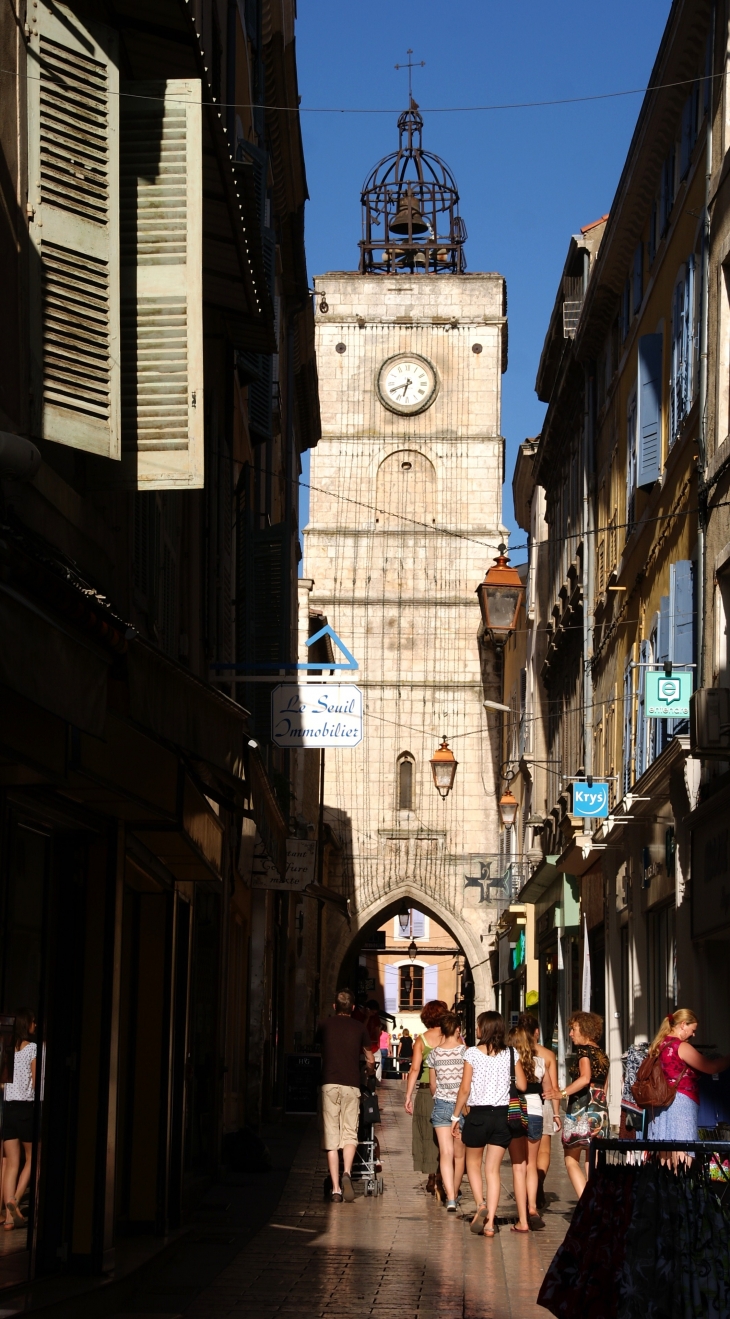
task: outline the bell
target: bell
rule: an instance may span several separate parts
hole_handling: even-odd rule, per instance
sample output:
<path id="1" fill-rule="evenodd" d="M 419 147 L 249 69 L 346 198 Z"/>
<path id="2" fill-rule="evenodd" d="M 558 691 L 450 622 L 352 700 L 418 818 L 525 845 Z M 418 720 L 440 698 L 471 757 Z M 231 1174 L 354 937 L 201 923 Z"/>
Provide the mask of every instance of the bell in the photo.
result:
<path id="1" fill-rule="evenodd" d="M 398 234 L 417 236 L 428 232 L 428 227 L 409 188 L 399 203 L 398 209 L 389 227 L 390 232 Z"/>

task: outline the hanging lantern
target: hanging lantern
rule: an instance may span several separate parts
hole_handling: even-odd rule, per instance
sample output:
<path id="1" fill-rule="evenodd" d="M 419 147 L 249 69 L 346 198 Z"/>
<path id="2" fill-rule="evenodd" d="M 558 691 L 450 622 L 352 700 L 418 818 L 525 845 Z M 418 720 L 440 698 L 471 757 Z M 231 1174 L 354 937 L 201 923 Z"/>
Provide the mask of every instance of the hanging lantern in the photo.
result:
<path id="1" fill-rule="evenodd" d="M 519 803 L 508 787 L 502 796 L 499 802 L 499 809 L 502 823 L 505 828 L 510 828 L 514 825 L 517 813 Z"/>
<path id="2" fill-rule="evenodd" d="M 445 799 L 453 787 L 455 775 L 458 763 L 448 745 L 447 739 L 444 737 L 440 746 L 436 751 L 430 762 L 435 786 L 441 797 Z"/>
<path id="3" fill-rule="evenodd" d="M 415 962 L 415 960 L 418 955 L 418 950 L 417 945 L 414 938 L 412 939 L 409 945 L 408 950 L 408 955 L 411 962 Z"/>
<path id="4" fill-rule="evenodd" d="M 524 591 L 523 584 L 516 569 L 510 566 L 506 554 L 506 546 L 502 543 L 499 547 L 499 555 L 487 572 L 484 581 L 476 588 L 485 632 L 495 645 L 503 646 L 516 626 Z"/>

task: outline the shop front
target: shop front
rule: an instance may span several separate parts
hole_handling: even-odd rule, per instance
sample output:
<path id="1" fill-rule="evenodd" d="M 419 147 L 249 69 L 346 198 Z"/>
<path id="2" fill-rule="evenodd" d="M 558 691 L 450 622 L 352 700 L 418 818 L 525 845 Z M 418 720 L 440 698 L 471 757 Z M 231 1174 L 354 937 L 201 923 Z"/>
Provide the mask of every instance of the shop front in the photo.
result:
<path id="1" fill-rule="evenodd" d="M 691 925 L 697 1005 L 695 1009 L 700 1020 L 702 1037 L 724 1054 L 730 1051 L 730 1021 L 728 1014 L 730 989 L 730 787 L 725 787 L 706 800 L 689 817 L 692 838 Z"/>

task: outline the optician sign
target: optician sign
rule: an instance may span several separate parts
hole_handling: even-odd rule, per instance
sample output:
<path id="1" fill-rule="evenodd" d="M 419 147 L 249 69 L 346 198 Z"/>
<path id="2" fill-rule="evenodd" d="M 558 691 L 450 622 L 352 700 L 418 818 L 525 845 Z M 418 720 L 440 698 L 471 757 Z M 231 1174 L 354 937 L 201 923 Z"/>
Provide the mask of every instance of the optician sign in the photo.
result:
<path id="1" fill-rule="evenodd" d="M 693 681 L 691 672 L 674 672 L 670 678 L 660 671 L 647 671 L 646 678 L 645 715 L 649 718 L 669 719 L 689 717 L 689 706 Z"/>
<path id="2" fill-rule="evenodd" d="M 281 684 L 272 691 L 272 739 L 277 746 L 284 748 L 320 748 L 353 747 L 362 740 L 362 692 L 355 686 L 335 684 L 310 685 L 299 687 L 293 684 Z"/>
<path id="3" fill-rule="evenodd" d="M 590 786 L 584 782 L 573 782 L 573 814 L 582 818 L 606 818 L 609 812 L 608 783 L 604 782 L 595 782 Z"/>

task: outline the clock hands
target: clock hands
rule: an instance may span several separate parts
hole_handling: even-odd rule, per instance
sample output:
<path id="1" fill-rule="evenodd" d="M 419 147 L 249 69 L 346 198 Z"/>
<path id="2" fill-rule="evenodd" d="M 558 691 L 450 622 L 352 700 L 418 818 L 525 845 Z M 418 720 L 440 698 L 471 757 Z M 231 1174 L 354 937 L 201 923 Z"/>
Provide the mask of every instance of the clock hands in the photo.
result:
<path id="1" fill-rule="evenodd" d="M 407 379 L 405 383 L 401 386 L 398 387 L 401 388 L 403 396 L 404 396 L 407 389 L 411 386 L 412 382 L 410 379 Z"/>

